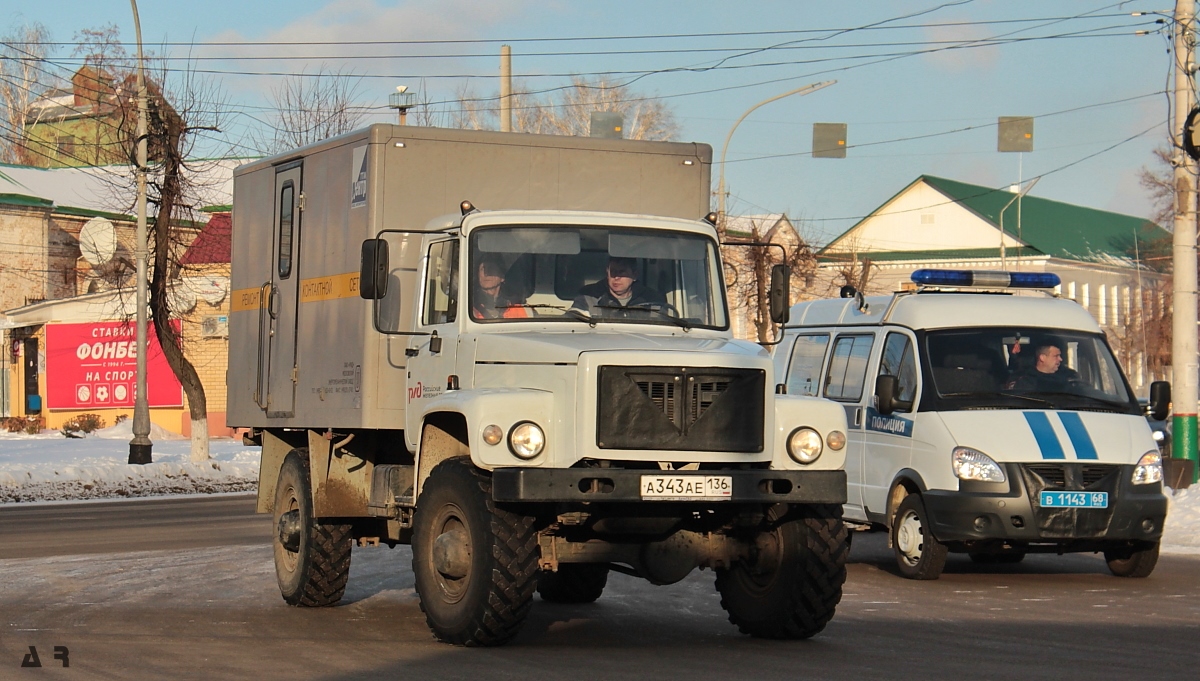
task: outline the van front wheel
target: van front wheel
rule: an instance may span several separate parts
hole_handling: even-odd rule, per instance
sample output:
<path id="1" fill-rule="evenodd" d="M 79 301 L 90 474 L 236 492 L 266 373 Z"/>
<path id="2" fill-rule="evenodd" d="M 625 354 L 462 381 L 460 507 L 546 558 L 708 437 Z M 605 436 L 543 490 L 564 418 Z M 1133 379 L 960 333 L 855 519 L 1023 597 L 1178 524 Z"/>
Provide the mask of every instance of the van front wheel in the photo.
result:
<path id="1" fill-rule="evenodd" d="M 891 539 L 899 571 L 906 578 L 920 580 L 933 580 L 938 578 L 944 569 L 948 551 L 947 547 L 939 542 L 932 534 L 922 499 L 919 494 L 910 494 L 903 499 L 896 512 L 891 529 Z"/>
<path id="2" fill-rule="evenodd" d="M 1142 578 L 1148 577 L 1155 568 L 1159 555 L 1159 541 L 1136 548 L 1111 549 L 1104 551 L 1104 557 L 1112 574 L 1119 577 Z"/>

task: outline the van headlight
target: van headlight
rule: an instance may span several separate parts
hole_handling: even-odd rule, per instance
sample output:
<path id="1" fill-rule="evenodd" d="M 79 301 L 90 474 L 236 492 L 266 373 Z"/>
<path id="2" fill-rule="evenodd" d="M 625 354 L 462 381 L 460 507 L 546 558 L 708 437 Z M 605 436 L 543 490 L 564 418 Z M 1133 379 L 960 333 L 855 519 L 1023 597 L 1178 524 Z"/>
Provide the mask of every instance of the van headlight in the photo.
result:
<path id="1" fill-rule="evenodd" d="M 1134 470 L 1131 480 L 1133 484 L 1137 485 L 1157 483 L 1163 481 L 1163 470 L 1161 461 L 1161 457 L 1158 451 L 1151 451 L 1143 454 Z"/>
<path id="2" fill-rule="evenodd" d="M 955 447 L 952 454 L 952 466 L 955 476 L 962 480 L 970 480 L 986 482 L 1004 482 L 1006 477 L 1001 467 L 988 455 L 968 447 Z"/>
<path id="3" fill-rule="evenodd" d="M 787 452 L 792 459 L 801 464 L 810 464 L 817 460 L 823 451 L 822 437 L 814 430 L 807 427 L 801 427 L 792 431 L 786 442 Z"/>
<path id="4" fill-rule="evenodd" d="M 537 424 L 530 421 L 522 421 L 513 426 L 509 433 L 508 442 L 510 451 L 519 458 L 528 460 L 538 456 L 545 448 L 545 437 L 544 432 Z"/>

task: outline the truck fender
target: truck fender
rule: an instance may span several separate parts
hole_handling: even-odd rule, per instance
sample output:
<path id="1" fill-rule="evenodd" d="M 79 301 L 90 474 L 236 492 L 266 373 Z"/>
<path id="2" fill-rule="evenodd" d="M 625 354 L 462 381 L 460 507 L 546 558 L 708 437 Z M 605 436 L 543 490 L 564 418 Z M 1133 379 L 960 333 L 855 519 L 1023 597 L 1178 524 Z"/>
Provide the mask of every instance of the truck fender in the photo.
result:
<path id="1" fill-rule="evenodd" d="M 482 389 L 451 391 L 431 401 L 423 423 L 417 455 L 417 488 L 418 496 L 429 473 L 440 461 L 457 456 L 470 456 L 473 464 L 481 469 L 490 470 L 500 466 L 546 466 L 556 444 L 556 416 L 553 394 L 547 391 L 517 388 L 513 389 Z M 516 424 L 530 420 L 542 428 L 546 438 L 546 449 L 531 461 L 523 461 L 512 454 L 507 445 L 508 434 Z M 482 430 L 490 425 L 497 425 L 505 435 L 495 446 L 484 443 Z"/>
<path id="2" fill-rule="evenodd" d="M 836 470 L 844 468 L 846 448 L 835 451 L 826 446 L 821 456 L 815 462 L 806 466 L 795 461 L 787 454 L 787 440 L 794 430 L 800 427 L 809 427 L 817 431 L 826 442 L 830 432 L 838 430 L 847 435 L 847 422 L 843 406 L 830 400 L 816 397 L 785 395 L 774 395 L 774 435 L 772 445 L 772 467 L 783 469 Z"/>

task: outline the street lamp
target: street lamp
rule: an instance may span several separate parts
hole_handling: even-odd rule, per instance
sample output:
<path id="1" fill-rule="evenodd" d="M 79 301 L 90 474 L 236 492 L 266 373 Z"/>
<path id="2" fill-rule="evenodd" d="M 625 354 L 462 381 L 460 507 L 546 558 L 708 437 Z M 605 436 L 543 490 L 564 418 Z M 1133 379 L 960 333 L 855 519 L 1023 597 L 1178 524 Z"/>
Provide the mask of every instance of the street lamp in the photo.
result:
<path id="1" fill-rule="evenodd" d="M 136 342 L 137 348 L 135 401 L 132 427 L 133 437 L 129 444 L 128 464 L 147 464 L 152 462 L 152 442 L 149 437 L 150 425 L 147 396 L 147 290 L 146 281 L 147 259 L 147 210 L 146 185 L 148 104 L 144 70 L 142 41 L 136 0 L 131 0 L 137 43 L 138 68 L 137 73 L 138 99 L 137 143 L 137 183 L 138 187 L 136 245 Z"/>
<path id="2" fill-rule="evenodd" d="M 731 128 L 725 140 L 722 151 L 720 166 L 718 192 L 718 223 L 724 226 L 725 214 L 725 181 L 724 176 L 727 150 L 731 139 L 739 124 L 753 111 L 769 103 L 794 95 L 805 95 L 834 84 L 838 81 L 832 80 L 812 84 L 777 95 L 760 102 L 751 107 L 743 113 Z"/>

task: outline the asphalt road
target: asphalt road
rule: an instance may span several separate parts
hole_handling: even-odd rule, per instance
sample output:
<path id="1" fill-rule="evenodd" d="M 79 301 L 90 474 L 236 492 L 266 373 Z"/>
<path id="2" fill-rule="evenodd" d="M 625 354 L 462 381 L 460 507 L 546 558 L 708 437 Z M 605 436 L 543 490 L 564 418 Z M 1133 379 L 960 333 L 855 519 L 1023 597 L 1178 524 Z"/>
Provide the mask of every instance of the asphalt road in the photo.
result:
<path id="1" fill-rule="evenodd" d="M 834 620 L 821 635 L 803 642 L 760 641 L 740 635 L 726 620 L 708 572 L 696 572 L 677 585 L 659 587 L 615 574 L 601 600 L 589 606 L 557 606 L 537 601 L 524 630 L 507 648 L 457 649 L 432 641 L 415 595 L 407 548 L 355 549 L 348 593 L 339 607 L 305 610 L 285 606 L 275 586 L 266 518 L 252 515 L 252 496 L 223 496 L 144 501 L 0 507 L 0 679 L 322 679 L 395 678 L 418 679 L 819 679 L 1197 679 L 1200 665 L 1200 557 L 1164 556 L 1150 579 L 1129 580 L 1110 577 L 1101 559 L 1090 555 L 1031 556 L 1021 565 L 982 568 L 953 555 L 941 580 L 915 583 L 895 576 L 883 534 L 856 535 L 844 597 Z M 42 669 L 20 668 L 32 645 L 38 650 Z M 55 645 L 69 649 L 70 668 L 53 658 Z"/>

